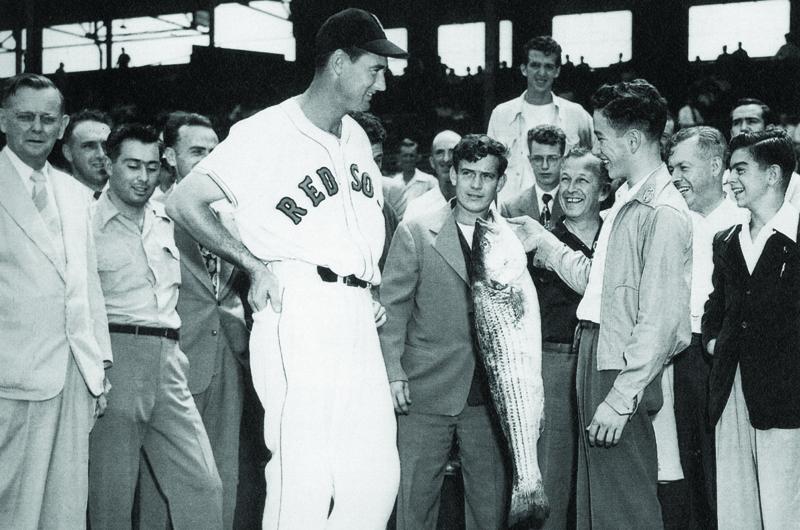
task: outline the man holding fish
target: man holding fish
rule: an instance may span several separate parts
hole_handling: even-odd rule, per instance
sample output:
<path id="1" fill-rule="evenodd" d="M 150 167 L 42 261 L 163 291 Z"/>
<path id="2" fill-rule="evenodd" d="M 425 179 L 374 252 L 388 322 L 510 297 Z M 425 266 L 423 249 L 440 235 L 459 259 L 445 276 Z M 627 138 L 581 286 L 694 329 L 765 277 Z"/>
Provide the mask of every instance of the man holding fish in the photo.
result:
<path id="1" fill-rule="evenodd" d="M 477 357 L 470 292 L 472 242 L 476 219 L 486 218 L 498 192 L 505 183 L 506 151 L 502 144 L 484 135 L 467 135 L 455 146 L 450 177 L 455 189 L 455 198 L 442 207 L 402 222 L 395 233 L 387 258 L 380 299 L 387 312 L 387 321 L 379 333 L 398 422 L 398 445 L 401 467 L 401 484 L 398 498 L 397 529 L 436 529 L 443 479 L 453 436 L 458 438 L 464 483 L 466 529 L 504 529 L 507 503 L 506 473 L 501 448 L 503 442 L 489 403 L 486 376 Z"/>

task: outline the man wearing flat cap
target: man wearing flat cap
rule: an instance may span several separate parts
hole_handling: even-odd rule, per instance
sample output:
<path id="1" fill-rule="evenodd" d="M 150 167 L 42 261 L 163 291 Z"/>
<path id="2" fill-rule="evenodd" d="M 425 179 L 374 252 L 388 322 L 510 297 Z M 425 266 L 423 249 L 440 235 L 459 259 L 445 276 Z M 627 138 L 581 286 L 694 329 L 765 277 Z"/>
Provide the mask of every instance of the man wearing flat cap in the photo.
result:
<path id="1" fill-rule="evenodd" d="M 347 9 L 328 18 L 316 36 L 315 76 L 306 91 L 236 124 L 223 142 L 177 185 L 167 203 L 168 214 L 206 249 L 250 274 L 252 286 L 248 297 L 255 313 L 250 345 L 253 382 L 265 410 L 265 442 L 273 455 L 266 469 L 267 495 L 263 524 L 264 529 L 385 529 L 398 488 L 399 468 L 396 446 L 396 424 L 376 329 L 385 319 L 385 310 L 370 296 L 370 287 L 381 282 L 378 264 L 384 240 L 382 180 L 367 135 L 347 113 L 368 110 L 372 96 L 386 88 L 384 76 L 388 57 L 406 57 L 406 53 L 388 40 L 377 17 L 360 9 Z M 223 198 L 232 204 L 241 242 L 232 237 L 208 206 Z"/>

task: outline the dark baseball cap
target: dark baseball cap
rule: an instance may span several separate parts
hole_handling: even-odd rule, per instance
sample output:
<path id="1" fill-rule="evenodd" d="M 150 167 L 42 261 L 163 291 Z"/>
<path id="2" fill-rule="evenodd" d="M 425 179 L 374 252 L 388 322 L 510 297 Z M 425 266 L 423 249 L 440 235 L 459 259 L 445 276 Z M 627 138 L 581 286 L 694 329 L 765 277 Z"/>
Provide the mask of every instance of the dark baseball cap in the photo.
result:
<path id="1" fill-rule="evenodd" d="M 348 8 L 333 15 L 326 20 L 317 33 L 315 41 L 315 51 L 318 56 L 339 49 L 357 47 L 380 56 L 396 58 L 408 58 L 407 52 L 388 40 L 381 24 L 375 15 L 364 10 L 355 8 Z"/>

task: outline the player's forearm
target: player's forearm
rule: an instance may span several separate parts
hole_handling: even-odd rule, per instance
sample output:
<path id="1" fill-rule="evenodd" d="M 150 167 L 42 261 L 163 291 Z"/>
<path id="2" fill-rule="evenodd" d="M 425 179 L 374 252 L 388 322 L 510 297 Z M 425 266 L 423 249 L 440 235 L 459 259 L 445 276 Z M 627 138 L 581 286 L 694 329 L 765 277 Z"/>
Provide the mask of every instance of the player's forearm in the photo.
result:
<path id="1" fill-rule="evenodd" d="M 188 232 L 200 244 L 221 258 L 250 274 L 263 264 L 249 250 L 226 229 L 209 205 L 178 193 L 172 193 L 168 200 L 166 207 L 168 215 L 180 226 Z"/>

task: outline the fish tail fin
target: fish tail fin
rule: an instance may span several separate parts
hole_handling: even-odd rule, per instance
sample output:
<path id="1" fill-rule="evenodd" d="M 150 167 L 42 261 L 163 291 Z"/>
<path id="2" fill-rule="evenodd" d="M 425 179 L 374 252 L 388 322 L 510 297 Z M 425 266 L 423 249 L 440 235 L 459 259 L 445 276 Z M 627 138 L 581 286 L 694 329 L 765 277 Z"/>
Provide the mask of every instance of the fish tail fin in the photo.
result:
<path id="1" fill-rule="evenodd" d="M 545 520 L 549 515 L 550 509 L 548 500 L 540 480 L 537 485 L 533 490 L 526 488 L 520 488 L 516 484 L 512 492 L 509 515 L 508 525 L 511 527 L 521 522 L 534 520 L 539 521 Z"/>

